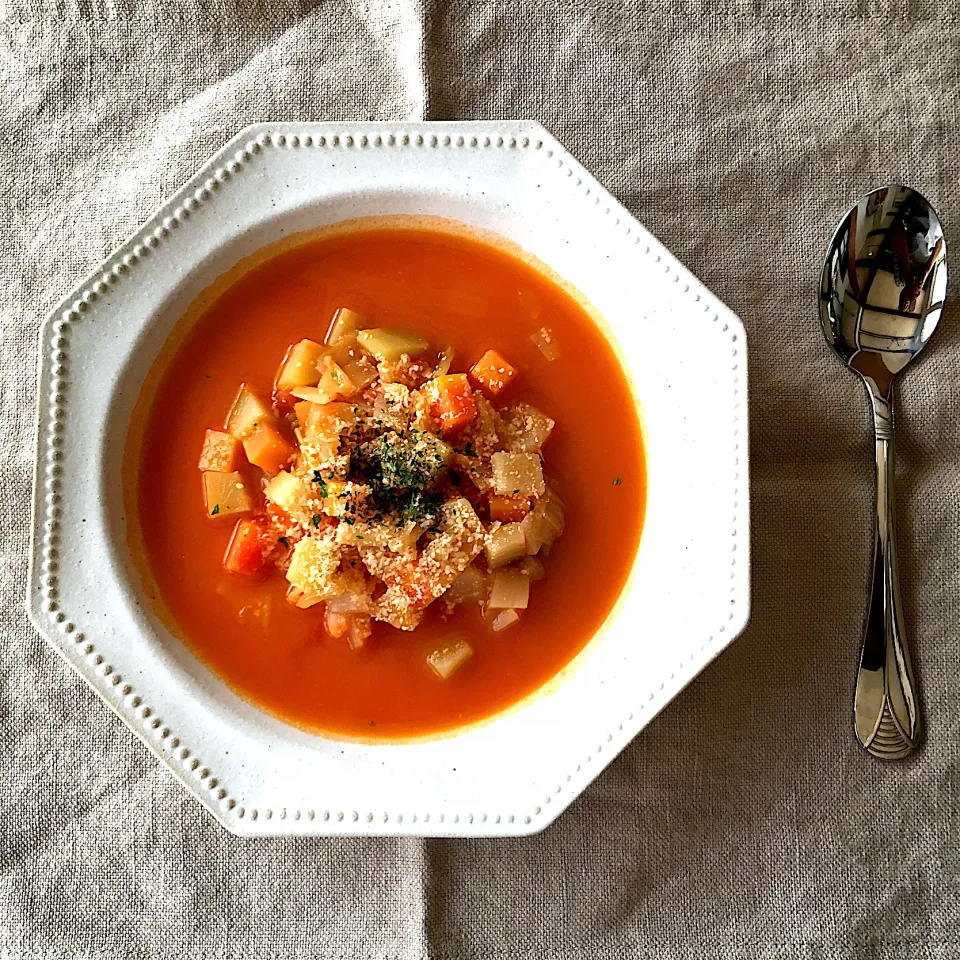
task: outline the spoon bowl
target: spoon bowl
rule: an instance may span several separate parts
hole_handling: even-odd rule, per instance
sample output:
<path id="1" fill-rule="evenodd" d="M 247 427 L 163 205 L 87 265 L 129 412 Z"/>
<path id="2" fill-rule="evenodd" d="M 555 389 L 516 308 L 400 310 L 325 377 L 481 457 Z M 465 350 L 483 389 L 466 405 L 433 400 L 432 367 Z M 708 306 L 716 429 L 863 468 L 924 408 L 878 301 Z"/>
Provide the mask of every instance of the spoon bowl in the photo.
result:
<path id="1" fill-rule="evenodd" d="M 840 223 L 829 246 L 821 279 L 820 312 L 824 337 L 840 359 L 862 377 L 873 407 L 876 457 L 877 501 L 872 589 L 854 699 L 854 730 L 861 745 L 879 759 L 895 759 L 909 755 L 917 746 L 920 728 L 920 711 L 909 654 L 905 643 L 895 548 L 892 387 L 894 379 L 925 346 L 940 320 L 947 287 L 946 244 L 938 216 L 927 200 L 909 187 L 893 185 L 874 191 L 862 198 Z"/>

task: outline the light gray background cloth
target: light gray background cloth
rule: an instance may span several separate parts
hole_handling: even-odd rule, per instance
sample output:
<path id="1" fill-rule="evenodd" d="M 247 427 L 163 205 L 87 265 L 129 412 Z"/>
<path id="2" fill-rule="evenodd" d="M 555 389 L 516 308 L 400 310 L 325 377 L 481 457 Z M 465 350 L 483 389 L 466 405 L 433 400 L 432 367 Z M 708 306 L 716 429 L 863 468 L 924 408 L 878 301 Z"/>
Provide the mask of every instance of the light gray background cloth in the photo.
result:
<path id="1" fill-rule="evenodd" d="M 0 222 L 0 371 L 0 671 L 0 956 L 7 958 L 362 958 L 366 960 L 633 958 L 887 958 L 955 960 L 960 954 L 960 609 L 957 562 L 960 526 L 960 300 L 950 305 L 928 354 L 905 376 L 899 396 L 901 564 L 909 635 L 921 678 L 928 739 L 921 755 L 887 767 L 864 757 L 851 738 L 851 695 L 872 542 L 872 440 L 863 388 L 827 352 L 817 324 L 816 286 L 826 241 L 842 211 L 867 189 L 894 180 L 914 185 L 938 206 L 950 240 L 960 236 L 960 3 L 745 1 L 433 2 L 170 4 L 0 1 L 0 179 L 6 197 Z M 754 614 L 748 631 L 655 720 L 552 827 L 532 838 L 504 841 L 239 840 L 216 824 L 29 627 L 23 609 L 34 427 L 36 330 L 47 310 L 228 138 L 254 120 L 538 118 L 746 322 L 750 348 Z"/>

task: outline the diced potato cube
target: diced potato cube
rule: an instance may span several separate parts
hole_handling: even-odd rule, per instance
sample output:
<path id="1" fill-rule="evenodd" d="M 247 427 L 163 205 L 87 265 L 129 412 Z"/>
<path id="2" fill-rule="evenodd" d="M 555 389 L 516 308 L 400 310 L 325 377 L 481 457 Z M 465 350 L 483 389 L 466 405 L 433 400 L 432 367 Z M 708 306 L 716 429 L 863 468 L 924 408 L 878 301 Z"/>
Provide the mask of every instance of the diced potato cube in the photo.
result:
<path id="1" fill-rule="evenodd" d="M 514 569 L 496 570 L 493 576 L 488 607 L 492 609 L 526 609 L 529 601 L 529 589 L 530 579 L 523 572 Z"/>
<path id="2" fill-rule="evenodd" d="M 318 365 L 323 356 L 323 349 L 320 344 L 308 339 L 305 339 L 291 346 L 278 375 L 276 383 L 279 389 L 289 389 L 305 386 L 316 386 L 320 378 L 320 373 Z"/>
<path id="3" fill-rule="evenodd" d="M 313 537 L 304 537 L 295 544 L 290 565 L 286 574 L 287 580 L 309 595 L 325 600 L 337 595 L 341 591 L 337 576 L 341 555 L 340 546 L 330 541 Z"/>
<path id="4" fill-rule="evenodd" d="M 239 472 L 228 472 L 206 471 L 202 474 L 205 506 L 207 515 L 213 517 L 252 512 L 254 508 L 254 500 Z"/>
<path id="5" fill-rule="evenodd" d="M 440 678 L 445 680 L 462 667 L 474 654 L 472 647 L 463 639 L 455 634 L 443 641 L 440 646 L 427 656 L 427 663 Z"/>
<path id="6" fill-rule="evenodd" d="M 504 358 L 497 351 L 490 349 L 474 365 L 470 371 L 470 379 L 492 399 L 501 394 L 517 375 L 517 370 Z"/>
<path id="7" fill-rule="evenodd" d="M 302 430 L 307 439 L 314 441 L 330 441 L 337 440 L 342 432 L 356 424 L 356 415 L 351 405 L 343 402 L 332 402 L 330 403 L 310 403 L 304 408 L 299 403 L 295 409 Z"/>
<path id="8" fill-rule="evenodd" d="M 493 527 L 485 539 L 485 549 L 488 567 L 494 569 L 524 556 L 527 552 L 527 543 L 521 524 L 513 523 Z"/>
<path id="9" fill-rule="evenodd" d="M 501 412 L 503 425 L 503 438 L 508 450 L 514 452 L 539 453 L 554 429 L 555 421 L 530 404 L 519 402 Z"/>
<path id="10" fill-rule="evenodd" d="M 252 434 L 259 424 L 274 419 L 272 408 L 263 400 L 249 389 L 246 385 L 242 385 L 228 417 L 226 428 L 228 432 L 239 440 L 244 440 Z"/>
<path id="11" fill-rule="evenodd" d="M 294 445 L 280 431 L 275 423 L 268 422 L 259 424 L 251 434 L 242 442 L 249 462 L 273 475 L 280 473 L 289 463 L 296 453 Z"/>
<path id="12" fill-rule="evenodd" d="M 198 466 L 202 470 L 207 470 L 227 473 L 236 471 L 241 464 L 241 444 L 231 433 L 207 429 Z"/>
<path id="13" fill-rule="evenodd" d="M 492 455 L 491 460 L 495 493 L 525 497 L 540 497 L 544 492 L 545 488 L 540 457 L 536 454 L 497 452 Z"/>
<path id="14" fill-rule="evenodd" d="M 289 472 L 280 472 L 270 481 L 264 489 L 264 496 L 270 501 L 289 513 L 294 514 L 307 496 L 307 491 L 302 480 Z"/>
<path id="15" fill-rule="evenodd" d="M 325 343 L 330 346 L 337 344 L 340 340 L 362 328 L 364 322 L 360 315 L 346 307 L 337 309 L 325 338 Z"/>
<path id="16" fill-rule="evenodd" d="M 415 356 L 425 351 L 429 345 L 427 341 L 417 333 L 400 329 L 386 328 L 374 328 L 358 332 L 358 343 L 380 362 L 393 362 L 399 360 L 404 354 Z"/>
<path id="17" fill-rule="evenodd" d="M 520 617 L 517 611 L 513 609 L 506 609 L 499 612 L 492 620 L 491 624 L 493 632 L 501 632 L 519 622 Z"/>
<path id="18" fill-rule="evenodd" d="M 463 603 L 481 603 L 487 600 L 489 593 L 489 576 L 475 565 L 471 565 L 464 570 L 454 581 L 443 595 L 444 601 L 451 605 Z"/>

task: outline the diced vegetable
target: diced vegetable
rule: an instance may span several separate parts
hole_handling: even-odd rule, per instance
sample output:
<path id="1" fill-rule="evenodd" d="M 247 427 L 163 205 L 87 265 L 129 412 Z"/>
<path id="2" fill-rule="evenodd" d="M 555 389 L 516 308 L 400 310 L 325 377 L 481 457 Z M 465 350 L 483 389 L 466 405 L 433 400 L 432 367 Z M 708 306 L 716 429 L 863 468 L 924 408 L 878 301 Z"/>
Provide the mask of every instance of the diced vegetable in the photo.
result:
<path id="1" fill-rule="evenodd" d="M 492 399 L 501 394 L 517 375 L 517 370 L 495 350 L 488 350 L 475 364 L 470 371 L 470 379 Z"/>
<path id="2" fill-rule="evenodd" d="M 298 587 L 292 584 L 288 587 L 285 598 L 299 609 L 308 609 L 323 601 L 315 595 L 306 593 Z"/>
<path id="3" fill-rule="evenodd" d="M 488 609 L 524 609 L 528 606 L 530 580 L 524 573 L 514 569 L 496 570 L 493 576 Z"/>
<path id="4" fill-rule="evenodd" d="M 229 433 L 207 429 L 198 466 L 202 470 L 207 470 L 219 472 L 235 472 L 241 464 L 241 450 L 239 441 Z"/>
<path id="5" fill-rule="evenodd" d="M 530 506 L 528 498 L 511 495 L 495 494 L 490 497 L 489 506 L 491 520 L 506 523 L 521 522 L 529 511 Z"/>
<path id="6" fill-rule="evenodd" d="M 489 593 L 489 576 L 475 565 L 471 565 L 458 576 L 443 595 L 443 599 L 449 604 L 472 603 L 481 603 L 487 600 Z"/>
<path id="7" fill-rule="evenodd" d="M 366 612 L 369 607 L 369 597 L 348 592 L 345 592 L 330 600 L 327 609 L 338 613 L 346 614 Z"/>
<path id="8" fill-rule="evenodd" d="M 527 556 L 522 559 L 518 565 L 518 569 L 526 575 L 532 581 L 539 581 L 545 578 L 546 572 L 542 563 L 533 556 Z"/>
<path id="9" fill-rule="evenodd" d="M 430 344 L 416 332 L 393 328 L 374 328 L 358 332 L 358 343 L 380 362 L 395 362 L 405 354 L 412 357 L 424 352 Z"/>
<path id="10" fill-rule="evenodd" d="M 286 573 L 287 580 L 308 594 L 313 594 L 324 600 L 329 600 L 340 592 L 335 585 L 335 578 L 340 562 L 340 546 L 327 540 L 311 537 L 305 537 L 297 542 L 294 547 L 292 559 Z"/>
<path id="11" fill-rule="evenodd" d="M 224 566 L 229 572 L 247 575 L 255 575 L 261 573 L 266 567 L 268 558 L 276 543 L 270 523 L 265 517 L 238 520 L 224 559 Z"/>
<path id="12" fill-rule="evenodd" d="M 495 569 L 523 556 L 527 553 L 527 541 L 521 524 L 511 523 L 498 526 L 491 530 L 486 539 L 485 544 L 487 562 L 489 569 Z"/>
<path id="13" fill-rule="evenodd" d="M 349 623 L 347 636 L 348 644 L 351 649 L 358 649 L 363 646 L 372 633 L 371 617 L 366 614 L 354 614 L 349 616 Z"/>
<path id="14" fill-rule="evenodd" d="M 345 636 L 349 629 L 350 623 L 350 619 L 348 615 L 331 609 L 328 603 L 325 613 L 325 627 L 328 634 L 335 639 L 339 639 Z"/>
<path id="15" fill-rule="evenodd" d="M 276 379 L 276 387 L 289 389 L 304 386 L 315 386 L 318 382 L 320 375 L 318 365 L 323 356 L 323 349 L 320 344 L 308 339 L 304 339 L 290 347 Z"/>
<path id="16" fill-rule="evenodd" d="M 263 400 L 243 384 L 228 416 L 226 428 L 229 433 L 239 440 L 244 440 L 252 434 L 259 424 L 274 419 L 273 411 Z"/>
<path id="17" fill-rule="evenodd" d="M 330 356 L 323 358 L 320 365 L 321 373 L 317 386 L 320 393 L 325 394 L 332 398 L 352 396 L 357 392 L 357 388 L 341 367 Z"/>
<path id="18" fill-rule="evenodd" d="M 337 310 L 334 316 L 325 338 L 325 343 L 330 346 L 337 344 L 340 340 L 362 328 L 363 321 L 358 313 L 344 307 Z"/>
<path id="19" fill-rule="evenodd" d="M 532 556 L 544 548 L 549 548 L 557 537 L 562 533 L 564 526 L 564 517 L 563 510 L 558 501 L 554 499 L 539 500 L 531 512 L 520 524 L 527 546 L 526 553 Z"/>
<path id="20" fill-rule="evenodd" d="M 430 408 L 430 414 L 437 422 L 444 437 L 452 435 L 472 422 L 477 417 L 477 406 L 467 377 L 464 373 L 437 377 L 435 380 L 437 396 Z"/>
<path id="21" fill-rule="evenodd" d="M 427 656 L 427 663 L 440 679 L 447 679 L 463 666 L 474 654 L 473 648 L 460 635 L 454 634 L 449 637 L 437 648 Z"/>
<path id="22" fill-rule="evenodd" d="M 553 361 L 559 358 L 560 354 L 559 346 L 553 334 L 552 330 L 546 327 L 542 327 L 529 338 L 538 348 L 548 361 Z"/>
<path id="23" fill-rule="evenodd" d="M 378 376 L 378 371 L 375 363 L 362 349 L 359 345 L 356 334 L 350 333 L 340 338 L 335 345 L 331 346 L 328 355 L 342 370 L 356 391 L 362 390 Z"/>
<path id="24" fill-rule="evenodd" d="M 519 622 L 520 617 L 516 610 L 512 609 L 507 609 L 500 611 L 493 620 L 491 625 L 494 632 L 501 632 Z"/>
<path id="25" fill-rule="evenodd" d="M 291 513 L 299 507 L 305 498 L 307 492 L 301 479 L 289 472 L 284 471 L 277 474 L 264 488 L 264 495 L 268 501 Z"/>
<path id="26" fill-rule="evenodd" d="M 498 452 L 491 455 L 494 488 L 497 494 L 517 495 L 524 497 L 540 497 L 544 492 L 545 488 L 540 457 L 535 454 Z"/>
<path id="27" fill-rule="evenodd" d="M 280 431 L 275 423 L 265 422 L 259 424 L 243 443 L 248 460 L 254 465 L 273 475 L 280 473 L 290 462 L 296 453 L 294 445 Z"/>
<path id="28" fill-rule="evenodd" d="M 532 405 L 522 402 L 517 402 L 502 412 L 504 440 L 508 449 L 513 452 L 539 453 L 554 429 L 555 421 Z"/>
<path id="29" fill-rule="evenodd" d="M 254 510 L 254 500 L 240 473 L 232 472 L 205 471 L 202 475 L 206 514 L 211 517 L 233 515 L 250 512 Z"/>
<path id="30" fill-rule="evenodd" d="M 437 365 L 434 371 L 434 376 L 437 377 L 448 374 L 454 357 L 454 347 L 450 344 L 445 344 L 439 353 Z"/>

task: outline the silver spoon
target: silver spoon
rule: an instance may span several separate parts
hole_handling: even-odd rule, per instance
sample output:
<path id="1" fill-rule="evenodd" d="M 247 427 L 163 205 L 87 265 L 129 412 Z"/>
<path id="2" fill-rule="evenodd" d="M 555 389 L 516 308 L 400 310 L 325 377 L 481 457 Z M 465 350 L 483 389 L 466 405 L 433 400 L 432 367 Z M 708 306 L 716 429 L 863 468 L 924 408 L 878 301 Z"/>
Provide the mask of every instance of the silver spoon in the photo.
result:
<path id="1" fill-rule="evenodd" d="M 877 759 L 904 758 L 917 747 L 920 724 L 917 690 L 904 635 L 895 546 L 892 385 L 896 375 L 922 350 L 939 322 L 947 288 L 946 246 L 939 220 L 931 205 L 917 192 L 905 186 L 893 185 L 869 193 L 843 218 L 829 246 L 821 281 L 820 310 L 824 337 L 843 362 L 862 377 L 872 402 L 875 434 L 877 493 L 873 582 L 854 700 L 854 729 L 859 743 Z"/>

